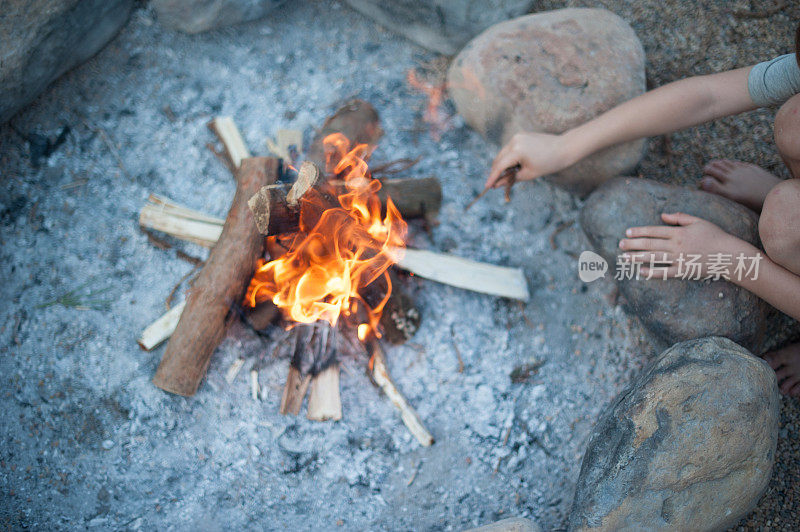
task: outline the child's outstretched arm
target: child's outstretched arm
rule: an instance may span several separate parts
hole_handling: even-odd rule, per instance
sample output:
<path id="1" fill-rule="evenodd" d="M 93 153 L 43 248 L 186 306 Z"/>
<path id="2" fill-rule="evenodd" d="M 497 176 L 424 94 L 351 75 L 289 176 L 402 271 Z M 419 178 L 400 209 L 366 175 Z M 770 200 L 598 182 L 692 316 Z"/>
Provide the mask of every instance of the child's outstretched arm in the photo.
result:
<path id="1" fill-rule="evenodd" d="M 486 185 L 492 187 L 500 185 L 498 179 L 504 170 L 517 164 L 521 167 L 516 179 L 528 180 L 557 172 L 602 149 L 621 143 L 645 137 L 660 135 L 691 127 L 721 117 L 735 114 L 757 108 L 748 91 L 748 77 L 752 66 L 715 74 L 692 77 L 670 83 L 634 98 L 579 126 L 558 135 L 539 133 L 521 133 L 514 136 L 508 144 L 501 149 L 494 161 Z"/>

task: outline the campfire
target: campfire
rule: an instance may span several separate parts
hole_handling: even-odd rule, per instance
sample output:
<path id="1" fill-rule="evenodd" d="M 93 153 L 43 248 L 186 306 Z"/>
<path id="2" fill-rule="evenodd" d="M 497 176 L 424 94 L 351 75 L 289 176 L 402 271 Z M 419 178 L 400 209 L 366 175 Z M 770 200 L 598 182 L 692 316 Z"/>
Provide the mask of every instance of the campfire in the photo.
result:
<path id="1" fill-rule="evenodd" d="M 241 315 L 253 329 L 262 330 L 280 317 L 287 332 L 275 349 L 286 347 L 292 354 L 280 404 L 280 413 L 298 415 L 307 396 L 307 418 L 320 421 L 342 419 L 339 383 L 341 361 L 346 357 L 362 360 L 368 375 L 397 408 L 405 425 L 424 447 L 433 443 L 433 437 L 392 381 L 381 342 L 404 343 L 416 333 L 421 316 L 397 271 L 398 267 L 421 277 L 481 292 L 524 300 L 529 296 L 521 270 L 479 263 L 440 253 L 406 248 L 407 219 L 420 218 L 432 225 L 441 202 L 441 189 L 437 179 L 377 178 L 367 164 L 382 132 L 376 111 L 367 102 L 353 101 L 328 119 L 298 170 L 277 158 L 251 157 L 232 119 L 214 119 L 209 126 L 222 141 L 224 151 L 215 151 L 237 175 L 237 191 L 225 222 L 155 196 L 141 212 L 139 225 L 213 248 L 183 304 L 176 305 L 144 331 L 138 343 L 150 350 L 166 339 L 170 339 L 153 381 L 161 389 L 183 395 L 194 395 L 205 373 L 213 352 L 231 321 Z M 258 397 L 258 369 L 251 371 L 252 396 Z M 244 362 L 239 360 L 230 370 L 233 379 Z"/>

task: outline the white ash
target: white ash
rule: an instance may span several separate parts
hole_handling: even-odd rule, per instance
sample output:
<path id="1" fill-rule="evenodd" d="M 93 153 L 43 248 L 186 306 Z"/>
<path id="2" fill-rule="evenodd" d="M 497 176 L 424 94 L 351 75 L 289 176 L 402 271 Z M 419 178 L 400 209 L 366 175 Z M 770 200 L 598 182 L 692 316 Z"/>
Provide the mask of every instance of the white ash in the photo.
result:
<path id="1" fill-rule="evenodd" d="M 575 254 L 588 247 L 575 223 L 556 238 L 559 248 L 552 251 L 549 238 L 561 222 L 575 222 L 578 205 L 570 196 L 543 183 L 515 187 L 512 203 L 504 205 L 501 192 L 490 193 L 465 214 L 464 207 L 481 188 L 495 150 L 457 119 L 439 143 L 418 127 L 425 99 L 405 85 L 406 71 L 436 57 L 334 2 L 290 3 L 262 21 L 190 37 L 160 28 L 149 9 L 136 10 L 129 26 L 95 58 L 63 78 L 11 122 L 17 130 L 54 136 L 64 123 L 73 128 L 66 143 L 37 168 L 32 165 L 26 144 L 8 125 L 0 129 L 0 163 L 6 183 L 0 194 L 2 211 L 0 365 L 4 381 L 0 488 L 5 494 L 2 514 L 6 522 L 40 528 L 84 527 L 167 529 L 195 527 L 331 529 L 339 522 L 347 529 L 461 529 L 512 515 L 529 516 L 547 530 L 564 526 L 587 437 L 600 409 L 626 384 L 652 350 L 640 329 L 608 302 L 612 284 L 600 281 L 585 287 L 577 280 Z M 230 174 L 204 146 L 212 138 L 204 123 L 217 114 L 233 115 L 253 153 L 265 154 L 265 140 L 281 128 L 303 129 L 306 140 L 337 106 L 355 95 L 370 102 L 379 110 L 386 133 L 374 160 L 423 156 L 408 175 L 437 175 L 445 193 L 439 224 L 429 236 L 414 226 L 413 245 L 524 269 L 533 295 L 526 306 L 417 279 L 413 281 L 423 325 L 407 345 L 386 348 L 391 375 L 437 440 L 430 449 L 420 448 L 384 396 L 369 382 L 361 361 L 345 360 L 341 379 L 344 420 L 332 424 L 278 415 L 278 403 L 289 360 L 271 358 L 273 345 L 236 324 L 218 350 L 196 398 L 171 397 L 149 383 L 164 348 L 146 354 L 135 343 L 141 330 L 164 311 L 164 300 L 191 265 L 152 245 L 136 225 L 137 213 L 151 192 L 217 216 L 224 216 L 235 189 Z M 37 307 L 88 282 L 81 294 L 104 289 L 105 308 L 82 310 L 59 304 Z M 251 400 L 247 364 L 230 386 L 224 375 L 235 359 L 261 357 L 259 380 L 264 400 Z M 545 362 L 525 383 L 511 383 L 509 373 L 534 357 Z M 183 251 L 203 258 L 202 247 L 174 242 Z"/>

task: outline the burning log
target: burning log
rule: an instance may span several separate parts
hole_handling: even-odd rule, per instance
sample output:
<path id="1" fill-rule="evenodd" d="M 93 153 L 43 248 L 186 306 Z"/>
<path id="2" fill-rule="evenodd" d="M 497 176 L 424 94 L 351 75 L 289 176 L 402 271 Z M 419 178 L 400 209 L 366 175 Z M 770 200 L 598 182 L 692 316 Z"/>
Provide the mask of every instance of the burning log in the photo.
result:
<path id="1" fill-rule="evenodd" d="M 257 228 L 263 235 L 274 235 L 290 232 L 296 232 L 299 228 L 299 224 L 302 198 L 313 189 L 319 196 L 319 200 L 326 206 L 334 206 L 336 200 L 322 189 L 325 182 L 318 167 L 313 162 L 305 161 L 301 166 L 296 181 L 292 184 L 275 184 L 261 188 L 247 203 L 253 213 Z"/>
<path id="2" fill-rule="evenodd" d="M 331 196 L 346 193 L 344 182 L 337 180 L 328 181 L 328 190 L 322 190 L 323 181 L 319 171 L 313 163 L 305 162 L 301 167 L 297 181 L 293 184 L 277 184 L 264 187 L 250 199 L 249 204 L 260 232 L 265 235 L 271 235 L 297 231 L 299 227 L 300 209 L 300 197 L 313 188 L 320 194 L 323 202 L 334 205 L 336 200 Z M 377 195 L 384 205 L 390 197 L 404 219 L 423 218 L 429 221 L 435 220 L 441 205 L 441 186 L 437 178 L 396 178 L 380 180 L 382 185 Z M 151 223 L 158 223 L 151 214 L 144 221 Z M 211 230 L 204 234 L 211 234 Z M 167 226 L 168 222 L 161 224 Z"/>
<path id="3" fill-rule="evenodd" d="M 341 133 L 351 141 L 352 145 L 363 144 L 374 146 L 383 135 L 379 115 L 372 105 L 365 101 L 356 99 L 344 105 L 325 121 L 322 128 L 313 140 L 308 152 L 307 159 L 314 163 L 321 168 L 326 168 L 326 154 L 323 140 L 328 136 L 335 133 Z"/>
<path id="4" fill-rule="evenodd" d="M 401 178 L 381 179 L 382 188 L 378 191 L 378 195 L 385 206 L 387 198 L 391 198 L 398 210 L 406 219 L 423 218 L 432 223 L 438 215 L 441 206 L 442 196 L 440 181 L 434 177 L 426 178 Z"/>
<path id="5" fill-rule="evenodd" d="M 382 329 L 382 337 L 391 343 L 396 345 L 404 343 L 413 337 L 419 327 L 421 316 L 413 299 L 404 288 L 396 273 L 391 268 L 388 272 L 388 280 L 391 284 L 391 296 L 386 302 L 382 312 L 380 322 Z M 377 280 L 363 290 L 362 296 L 368 305 L 374 308 L 390 289 L 383 280 Z"/>
<path id="6" fill-rule="evenodd" d="M 383 391 L 400 413 L 403 423 L 422 446 L 426 447 L 434 444 L 434 439 L 430 432 L 425 428 L 415 410 L 410 406 L 405 398 L 394 385 L 388 372 L 384 353 L 377 339 L 371 337 L 368 341 L 368 347 L 371 355 L 369 368 L 371 377 L 375 383 Z"/>
<path id="7" fill-rule="evenodd" d="M 153 380 L 155 385 L 167 391 L 181 395 L 190 396 L 194 394 L 207 369 L 212 353 L 221 340 L 230 322 L 230 307 L 242 301 L 247 286 L 254 272 L 257 260 L 263 253 L 263 238 L 258 234 L 246 201 L 262 187 L 276 181 L 279 169 L 279 160 L 268 158 L 249 158 L 241 161 L 241 165 L 237 172 L 237 189 L 221 235 L 187 297 L 185 307 Z"/>

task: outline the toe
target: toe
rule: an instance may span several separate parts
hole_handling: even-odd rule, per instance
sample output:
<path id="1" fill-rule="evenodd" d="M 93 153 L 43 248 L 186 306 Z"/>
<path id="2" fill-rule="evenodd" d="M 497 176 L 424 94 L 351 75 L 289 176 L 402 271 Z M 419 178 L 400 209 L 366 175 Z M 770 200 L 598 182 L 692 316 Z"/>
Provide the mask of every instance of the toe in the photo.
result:
<path id="1" fill-rule="evenodd" d="M 792 369 L 786 366 L 781 366 L 775 370 L 776 378 L 779 383 L 785 380 L 786 378 L 791 376 Z"/>
<path id="2" fill-rule="evenodd" d="M 788 395 L 794 398 L 800 398 L 800 383 L 799 383 L 795 385 L 794 385 L 788 393 Z"/>
<path id="3" fill-rule="evenodd" d="M 721 192 L 721 184 L 716 178 L 706 175 L 700 182 L 700 188 L 705 191 L 718 194 Z"/>
<path id="4" fill-rule="evenodd" d="M 777 370 L 782 364 L 776 360 L 775 352 L 768 352 L 761 356 L 768 364 L 773 370 Z"/>
<path id="5" fill-rule="evenodd" d="M 789 393 L 796 384 L 800 383 L 800 375 L 794 374 L 785 379 L 781 384 L 780 387 L 781 392 L 786 395 L 789 395 Z"/>
<path id="6" fill-rule="evenodd" d="M 763 355 L 763 357 L 774 370 L 776 370 L 782 366 L 787 365 L 787 362 L 791 360 L 791 353 L 785 348 L 774 350 Z"/>
<path id="7" fill-rule="evenodd" d="M 721 166 L 721 165 L 710 164 L 703 168 L 705 176 L 710 176 L 716 179 L 721 182 L 725 182 L 728 178 L 730 170 Z"/>

